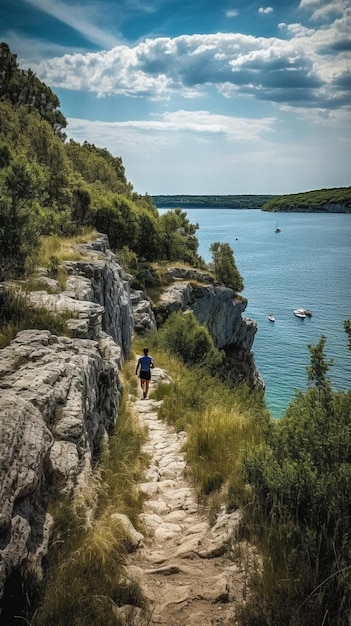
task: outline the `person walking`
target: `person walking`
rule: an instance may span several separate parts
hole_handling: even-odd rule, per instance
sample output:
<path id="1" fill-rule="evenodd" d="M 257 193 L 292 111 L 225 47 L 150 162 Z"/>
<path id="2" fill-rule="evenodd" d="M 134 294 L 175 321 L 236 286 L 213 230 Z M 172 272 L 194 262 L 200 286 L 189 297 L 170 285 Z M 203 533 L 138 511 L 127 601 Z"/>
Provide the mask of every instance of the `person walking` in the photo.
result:
<path id="1" fill-rule="evenodd" d="M 143 350 L 143 356 L 139 358 L 137 364 L 135 374 L 139 375 L 142 391 L 143 389 L 143 398 L 146 400 L 149 388 L 149 384 L 151 377 L 151 371 L 154 367 L 153 359 L 148 353 L 148 349 L 146 346 Z"/>

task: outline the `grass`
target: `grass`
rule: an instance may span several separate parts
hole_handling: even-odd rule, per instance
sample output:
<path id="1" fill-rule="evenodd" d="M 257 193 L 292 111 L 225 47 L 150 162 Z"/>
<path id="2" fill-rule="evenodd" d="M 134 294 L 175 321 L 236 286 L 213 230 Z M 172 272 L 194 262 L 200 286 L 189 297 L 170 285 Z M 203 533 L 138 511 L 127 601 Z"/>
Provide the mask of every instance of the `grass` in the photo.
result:
<path id="1" fill-rule="evenodd" d="M 52 511 L 55 519 L 55 529 L 50 553 L 51 557 L 41 603 L 32 619 L 32 626 L 46 626 L 50 623 L 60 626 L 102 626 L 122 626 L 122 622 L 116 611 L 117 607 L 127 604 L 141 607 L 148 612 L 147 603 L 137 583 L 128 577 L 124 568 L 129 542 L 124 530 L 113 516 L 114 513 L 122 513 L 128 516 L 134 526 L 138 527 L 138 516 L 142 509 L 143 500 L 136 486 L 142 475 L 145 465 L 145 460 L 140 449 L 145 436 L 123 400 L 118 417 L 115 434 L 106 446 L 101 463 L 94 472 L 86 488 L 69 504 L 58 500 Z M 130 363 L 124 366 L 125 386 L 135 364 Z"/>
<path id="2" fill-rule="evenodd" d="M 16 336 L 18 332 L 28 329 L 47 330 L 56 335 L 65 335 L 70 336 L 70 332 L 65 322 L 74 315 L 70 312 L 51 313 L 44 308 L 34 308 L 30 303 L 28 304 L 24 294 L 16 292 L 12 289 L 0 290 L 0 349 L 8 345 Z"/>
<path id="3" fill-rule="evenodd" d="M 249 447 L 257 445 L 262 438 L 268 418 L 268 413 L 262 395 L 244 386 L 234 388 L 220 381 L 201 368 L 189 369 L 176 358 L 152 347 L 152 332 L 147 338 L 135 340 L 134 345 L 136 351 L 140 354 L 146 341 L 156 366 L 164 368 L 172 378 L 170 383 L 160 383 L 153 393 L 154 397 L 164 401 L 158 412 L 160 418 L 175 426 L 178 431 L 185 430 L 187 434 L 187 440 L 185 451 L 188 466 L 200 499 L 206 499 L 218 497 L 226 501 L 228 508 L 240 507 L 247 499 L 248 495 L 242 472 L 243 455 Z"/>
<path id="4" fill-rule="evenodd" d="M 26 301 L 25 291 L 34 291 L 43 289 L 49 293 L 53 291 L 43 282 L 31 275 L 26 281 L 19 281 L 15 291 L 14 287 L 3 289 L 0 293 L 0 349 L 8 345 L 15 337 L 18 332 L 27 329 L 48 329 L 52 334 L 63 335 L 71 335 L 66 324 L 67 319 L 72 318 L 73 314 L 68 312 L 52 313 L 43 308 L 34 307 Z M 64 289 L 66 281 L 66 274 L 61 264 L 65 261 L 72 260 L 80 260 L 85 257 L 74 247 L 81 243 L 91 241 L 98 233 L 94 230 L 89 230 L 77 236 L 68 238 L 54 236 L 43 238 L 36 260 L 36 264 L 48 268 L 49 275 L 56 279 L 58 283 L 58 291 Z"/>
<path id="5" fill-rule="evenodd" d="M 42 267 L 53 268 L 56 264 L 55 258 L 60 263 L 67 261 L 82 260 L 83 256 L 76 248 L 77 244 L 86 243 L 97 237 L 97 231 L 93 230 L 88 230 L 73 237 L 67 237 L 51 236 L 43 238 L 38 252 L 37 265 Z"/>

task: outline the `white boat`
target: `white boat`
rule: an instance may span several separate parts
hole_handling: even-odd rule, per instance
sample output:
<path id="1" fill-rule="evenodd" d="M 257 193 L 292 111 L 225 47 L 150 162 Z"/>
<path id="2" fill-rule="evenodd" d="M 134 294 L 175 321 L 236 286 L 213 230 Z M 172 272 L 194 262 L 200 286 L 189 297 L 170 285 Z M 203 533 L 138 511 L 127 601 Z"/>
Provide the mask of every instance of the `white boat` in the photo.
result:
<path id="1" fill-rule="evenodd" d="M 295 316 L 300 318 L 303 319 L 306 317 L 306 314 L 304 309 L 298 308 L 300 309 L 296 309 L 293 311 Z"/>
<path id="2" fill-rule="evenodd" d="M 268 316 L 269 321 L 274 322 L 275 322 L 275 318 L 273 314 L 271 312 Z"/>

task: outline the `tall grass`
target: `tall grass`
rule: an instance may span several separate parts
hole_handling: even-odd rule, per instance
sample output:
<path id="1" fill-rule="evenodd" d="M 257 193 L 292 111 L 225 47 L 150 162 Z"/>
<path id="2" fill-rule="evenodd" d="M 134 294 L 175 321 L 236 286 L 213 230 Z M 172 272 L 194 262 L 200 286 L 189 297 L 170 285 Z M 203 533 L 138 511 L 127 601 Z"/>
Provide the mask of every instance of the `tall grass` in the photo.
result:
<path id="1" fill-rule="evenodd" d="M 170 383 L 161 383 L 153 393 L 154 397 L 164 400 L 158 411 L 159 417 L 175 427 L 179 431 L 184 430 L 188 434 L 185 450 L 188 467 L 200 498 L 217 495 L 226 500 L 228 507 L 232 508 L 240 505 L 248 498 L 242 470 L 243 455 L 248 448 L 259 443 L 267 427 L 269 416 L 261 393 L 252 391 L 245 385 L 235 388 L 222 382 L 203 368 L 188 368 L 172 355 L 153 347 L 153 337 L 152 333 L 142 339 L 138 338 L 135 342 L 135 350 L 142 352 L 143 342 L 147 342 L 155 364 L 165 369 L 170 377 Z"/>
<path id="2" fill-rule="evenodd" d="M 42 240 L 37 256 L 36 261 L 39 266 L 48 267 L 53 264 L 53 258 L 57 258 L 60 263 L 71 260 L 78 260 L 82 258 L 82 254 L 74 247 L 79 244 L 89 242 L 97 236 L 97 231 L 94 229 L 89 229 L 75 236 L 69 237 L 60 237 L 57 235 L 45 237 Z"/>
<path id="3" fill-rule="evenodd" d="M 137 485 L 146 462 L 140 450 L 145 437 L 124 401 L 119 414 L 115 433 L 106 447 L 103 457 L 86 489 L 73 502 L 55 506 L 54 512 L 55 528 L 51 549 L 51 556 L 42 601 L 32 620 L 32 626 L 47 626 L 52 623 L 58 626 L 120 626 L 124 624 L 116 612 L 116 608 L 126 604 L 143 607 L 147 612 L 147 604 L 138 585 L 127 576 L 124 566 L 129 544 L 129 537 L 112 514 L 123 513 L 137 526 L 139 514 L 142 508 L 142 500 Z"/>
<path id="4" fill-rule="evenodd" d="M 225 483 L 231 483 L 241 475 L 242 457 L 245 448 L 254 436 L 251 420 L 235 410 L 233 410 L 216 405 L 207 407 L 201 415 L 197 414 L 188 430 L 186 450 L 187 459 L 192 468 L 192 474 L 201 492 L 206 495 L 221 487 Z"/>
<path id="5" fill-rule="evenodd" d="M 35 308 L 27 301 L 25 294 L 16 292 L 12 289 L 0 290 L 0 349 L 8 345 L 15 337 L 18 332 L 26 329 L 49 330 L 52 334 L 61 335 L 71 335 L 66 323 L 66 321 L 73 316 L 71 312 L 63 313 L 65 312 L 56 313 L 50 312 L 41 307 Z"/>

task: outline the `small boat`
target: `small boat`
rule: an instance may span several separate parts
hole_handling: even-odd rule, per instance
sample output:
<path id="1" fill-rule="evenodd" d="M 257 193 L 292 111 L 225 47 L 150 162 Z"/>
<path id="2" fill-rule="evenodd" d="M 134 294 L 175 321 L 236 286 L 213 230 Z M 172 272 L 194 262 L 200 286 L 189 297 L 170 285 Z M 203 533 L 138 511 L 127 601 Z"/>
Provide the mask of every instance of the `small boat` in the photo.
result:
<path id="1" fill-rule="evenodd" d="M 276 223 L 275 233 L 280 233 L 281 231 L 282 230 L 278 227 L 278 223 Z"/>
<path id="2" fill-rule="evenodd" d="M 298 309 L 296 309 L 293 311 L 295 316 L 300 318 L 303 319 L 306 317 L 306 314 L 304 309 L 300 308 Z"/>
<path id="3" fill-rule="evenodd" d="M 275 318 L 273 314 L 271 312 L 268 316 L 269 321 L 274 322 L 275 322 Z"/>

